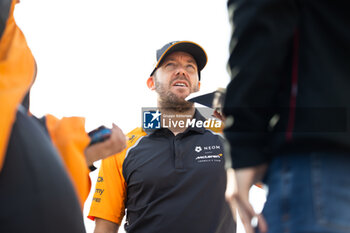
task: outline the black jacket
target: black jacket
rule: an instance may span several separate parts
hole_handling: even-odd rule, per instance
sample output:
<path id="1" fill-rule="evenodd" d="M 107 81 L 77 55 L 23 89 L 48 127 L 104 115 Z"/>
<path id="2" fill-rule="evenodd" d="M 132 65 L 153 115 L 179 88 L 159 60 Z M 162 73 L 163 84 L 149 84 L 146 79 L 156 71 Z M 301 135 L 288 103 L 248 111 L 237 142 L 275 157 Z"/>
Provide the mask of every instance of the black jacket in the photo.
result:
<path id="1" fill-rule="evenodd" d="M 338 151 L 350 151 L 349 117 L 350 93 L 350 2 L 339 0 L 249 0 L 230 0 L 228 4 L 230 16 L 234 26 L 230 46 L 229 68 L 233 79 L 228 86 L 224 112 L 228 118 L 233 117 L 234 123 L 225 129 L 225 135 L 230 142 L 233 166 L 237 168 L 257 165 L 268 161 L 272 156 L 285 151 L 321 150 Z"/>

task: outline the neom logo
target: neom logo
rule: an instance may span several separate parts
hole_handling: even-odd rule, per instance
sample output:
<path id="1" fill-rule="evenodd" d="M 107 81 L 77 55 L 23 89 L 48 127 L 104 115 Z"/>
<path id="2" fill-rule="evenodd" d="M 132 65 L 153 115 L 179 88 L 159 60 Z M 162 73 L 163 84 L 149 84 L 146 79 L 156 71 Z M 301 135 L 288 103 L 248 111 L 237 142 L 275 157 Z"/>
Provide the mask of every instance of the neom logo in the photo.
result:
<path id="1" fill-rule="evenodd" d="M 200 146 L 196 146 L 195 149 L 195 151 L 198 153 L 202 151 L 203 150 L 208 150 L 221 149 L 221 146 L 217 145 L 213 145 L 209 146 L 202 146 L 204 147 Z"/>

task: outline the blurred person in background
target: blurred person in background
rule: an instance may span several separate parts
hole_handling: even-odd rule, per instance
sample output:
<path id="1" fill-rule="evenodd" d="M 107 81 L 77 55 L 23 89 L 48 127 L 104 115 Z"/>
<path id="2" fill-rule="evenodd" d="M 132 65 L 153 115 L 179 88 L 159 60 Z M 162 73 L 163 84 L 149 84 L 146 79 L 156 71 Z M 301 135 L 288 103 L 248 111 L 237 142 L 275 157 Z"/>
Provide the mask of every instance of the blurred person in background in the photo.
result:
<path id="1" fill-rule="evenodd" d="M 349 132 L 350 108 L 350 2 L 323 0 L 318 1 L 280 0 L 229 0 L 228 5 L 233 31 L 230 48 L 229 68 L 231 72 L 232 80 L 227 88 L 224 112 L 226 119 L 225 135 L 231 146 L 232 163 L 236 173 L 237 191 L 235 197 L 241 218 L 247 233 L 254 232 L 252 224 L 257 217 L 248 199 L 249 188 L 256 182 L 264 180 L 268 187 L 268 196 L 263 212 L 258 218 L 259 231 L 275 233 L 286 232 L 323 232 L 344 233 L 350 231 L 350 136 Z"/>

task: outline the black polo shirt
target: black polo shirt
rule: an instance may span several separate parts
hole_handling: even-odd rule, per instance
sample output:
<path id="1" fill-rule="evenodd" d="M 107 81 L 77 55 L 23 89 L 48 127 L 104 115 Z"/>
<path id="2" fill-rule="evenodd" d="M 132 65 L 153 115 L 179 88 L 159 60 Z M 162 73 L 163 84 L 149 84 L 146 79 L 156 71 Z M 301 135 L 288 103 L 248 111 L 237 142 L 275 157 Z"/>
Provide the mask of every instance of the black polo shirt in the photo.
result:
<path id="1" fill-rule="evenodd" d="M 189 127 L 182 133 L 175 135 L 167 128 L 144 132 L 141 136 L 129 135 L 133 143 L 124 153 L 124 159 L 122 163 L 122 177 L 125 182 L 126 193 L 123 199 L 127 212 L 125 228 L 127 232 L 134 233 L 216 233 L 235 232 L 235 224 L 229 207 L 225 199 L 226 179 L 225 162 L 223 146 L 223 139 L 218 135 L 202 127 Z M 103 181 L 98 183 L 97 189 L 104 190 L 103 194 L 96 193 L 92 205 L 90 215 L 113 221 L 112 214 L 103 215 L 106 210 L 98 207 L 100 205 L 108 206 L 108 203 L 113 204 L 115 195 L 109 190 L 112 185 L 110 181 L 116 178 L 106 174 L 112 174 L 107 170 L 114 166 L 109 162 L 102 166 L 100 177 Z M 196 110 L 194 117 L 198 120 L 204 120 L 203 116 Z M 115 208 L 121 208 L 117 204 Z M 96 198 L 100 198 L 98 203 Z"/>

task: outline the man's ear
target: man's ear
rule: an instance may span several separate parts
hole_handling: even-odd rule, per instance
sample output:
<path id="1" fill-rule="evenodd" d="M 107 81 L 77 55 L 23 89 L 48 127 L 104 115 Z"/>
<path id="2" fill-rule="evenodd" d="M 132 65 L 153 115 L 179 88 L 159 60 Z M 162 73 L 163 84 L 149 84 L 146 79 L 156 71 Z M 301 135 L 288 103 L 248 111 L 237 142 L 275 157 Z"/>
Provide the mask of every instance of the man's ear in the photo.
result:
<path id="1" fill-rule="evenodd" d="M 147 79 L 147 85 L 150 90 L 155 90 L 155 85 L 154 78 L 155 77 L 151 76 Z"/>
<path id="2" fill-rule="evenodd" d="M 200 91 L 201 82 L 199 80 L 198 83 L 198 91 Z"/>

